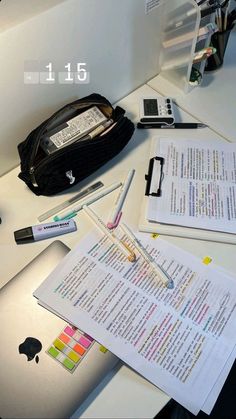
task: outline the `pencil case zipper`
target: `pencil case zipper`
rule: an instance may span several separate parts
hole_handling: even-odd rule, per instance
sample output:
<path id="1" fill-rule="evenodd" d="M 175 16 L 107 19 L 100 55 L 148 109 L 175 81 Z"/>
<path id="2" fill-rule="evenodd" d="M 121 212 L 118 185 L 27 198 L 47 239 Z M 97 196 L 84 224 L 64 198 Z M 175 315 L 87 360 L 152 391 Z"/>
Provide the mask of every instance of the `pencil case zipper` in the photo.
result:
<path id="1" fill-rule="evenodd" d="M 36 187 L 38 187 L 38 185 L 35 176 L 36 171 L 40 169 L 42 170 L 42 167 L 46 164 L 55 160 L 66 152 L 64 151 L 70 149 L 70 151 L 77 150 L 86 146 L 87 147 L 94 144 L 95 142 L 102 141 L 106 140 L 109 141 L 109 137 L 113 136 L 114 134 L 113 128 L 112 130 L 102 136 L 95 137 L 91 139 L 89 139 L 85 141 L 80 141 L 73 143 L 72 144 L 62 148 L 61 150 L 58 150 L 53 154 L 49 156 L 44 157 L 38 164 L 34 165 L 31 166 L 29 170 L 30 175 L 32 184 Z M 116 122 L 114 129 L 118 129 L 125 123 L 125 119 L 122 115 L 118 120 L 113 122 Z"/>
<path id="2" fill-rule="evenodd" d="M 35 169 L 34 160 L 36 156 L 40 142 L 41 137 L 44 132 L 46 128 L 62 111 L 62 109 L 57 112 L 42 125 L 35 139 L 34 138 L 34 143 L 32 146 L 31 154 L 31 158 L 29 160 L 29 174 L 31 181 L 34 186 L 38 187 L 35 177 L 34 172 L 35 174 Z M 80 102 L 80 103 L 74 106 L 78 111 L 82 108 L 86 108 L 93 105 L 111 107 L 111 114 L 113 109 L 107 102 L 98 100 L 96 101 L 92 101 L 94 100 L 89 101 Z M 30 143 L 31 138 L 27 139 Z M 71 108 L 74 108 L 72 104 Z M 58 153 L 57 151 L 57 155 L 58 157 Z M 54 156 L 49 156 L 52 157 Z"/>

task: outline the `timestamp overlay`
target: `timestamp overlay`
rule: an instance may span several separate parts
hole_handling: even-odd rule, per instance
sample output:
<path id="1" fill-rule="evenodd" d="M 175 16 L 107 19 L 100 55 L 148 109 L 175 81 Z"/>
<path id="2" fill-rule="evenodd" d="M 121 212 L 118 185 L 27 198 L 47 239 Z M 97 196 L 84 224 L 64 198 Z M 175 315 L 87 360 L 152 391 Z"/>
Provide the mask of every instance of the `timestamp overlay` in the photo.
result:
<path id="1" fill-rule="evenodd" d="M 90 74 L 87 68 L 86 62 L 79 62 L 75 63 L 67 62 L 63 65 L 57 71 L 55 66 L 52 61 L 46 61 L 28 60 L 24 62 L 24 84 L 57 84 L 55 83 L 64 84 L 88 84 L 90 81 Z"/>

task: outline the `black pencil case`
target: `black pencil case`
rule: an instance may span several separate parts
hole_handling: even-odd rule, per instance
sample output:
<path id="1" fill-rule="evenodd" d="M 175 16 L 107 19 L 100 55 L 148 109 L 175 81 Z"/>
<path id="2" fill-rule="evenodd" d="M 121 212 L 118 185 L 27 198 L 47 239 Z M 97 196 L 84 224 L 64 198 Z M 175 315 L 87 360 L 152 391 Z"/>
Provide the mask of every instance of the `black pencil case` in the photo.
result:
<path id="1" fill-rule="evenodd" d="M 20 166 L 21 170 L 18 176 L 36 195 L 41 195 L 50 196 L 58 193 L 73 186 L 94 172 L 120 152 L 124 148 L 131 138 L 134 131 L 134 125 L 125 115 L 125 110 L 118 106 L 114 108 L 106 98 L 94 92 L 93 94 L 68 104 L 60 109 L 31 132 L 24 141 L 17 145 L 20 158 Z M 68 121 L 93 106 L 97 106 L 107 118 L 113 121 L 110 128 L 94 138 L 83 141 L 76 141 L 63 147 L 52 154 L 48 155 L 43 151 L 40 145 L 41 140 L 45 135 Z"/>

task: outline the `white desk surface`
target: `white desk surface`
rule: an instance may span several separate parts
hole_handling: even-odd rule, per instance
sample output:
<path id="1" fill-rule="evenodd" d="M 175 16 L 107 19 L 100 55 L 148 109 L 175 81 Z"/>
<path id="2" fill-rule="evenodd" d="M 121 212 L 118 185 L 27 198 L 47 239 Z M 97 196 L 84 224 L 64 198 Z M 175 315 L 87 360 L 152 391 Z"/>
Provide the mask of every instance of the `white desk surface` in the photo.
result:
<path id="1" fill-rule="evenodd" d="M 129 169 L 134 168 L 136 173 L 123 209 L 124 219 L 134 229 L 138 224 L 140 203 L 144 193 L 144 178 L 148 165 L 151 140 L 153 136 L 168 136 L 191 139 L 221 141 L 222 139 L 209 128 L 190 130 L 170 130 L 170 134 L 165 130 L 164 135 L 158 130 L 136 130 L 131 140 L 124 150 L 116 157 L 105 165 L 94 174 L 66 193 L 51 197 L 35 196 L 17 176 L 19 172 L 19 167 L 0 178 L 1 197 L 0 202 L 0 213 L 2 220 L 0 227 L 0 247 L 1 269 L 0 286 L 7 282 L 35 256 L 45 248 L 53 239 L 22 245 L 16 245 L 14 240 L 13 231 L 28 226 L 38 224 L 37 217 L 74 194 L 83 188 L 97 180 L 101 180 L 106 185 L 125 178 Z M 77 410 L 74 417 L 89 418 L 152 418 L 157 414 L 169 399 L 167 395 L 138 375 L 124 364 L 120 369 L 110 374 Z M 171 237 L 165 239 L 201 257 L 208 255 L 212 257 L 214 262 L 232 271 L 236 272 L 235 247 L 231 245 Z M 139 97 L 155 93 L 151 87 L 144 85 L 119 102 L 120 106 L 127 110 L 127 114 L 135 124 L 138 120 L 139 104 Z M 79 214 L 75 219 L 77 223 L 78 231 L 58 238 L 72 248 L 92 227 L 87 218 Z M 106 217 L 117 195 L 117 190 L 101 200 L 92 204 L 101 217 Z M 181 119 L 187 122 L 195 120 L 181 110 L 175 110 Z"/>
<path id="2" fill-rule="evenodd" d="M 148 85 L 159 92 L 164 95 L 174 96 L 176 102 L 181 108 L 201 121 L 205 123 L 223 137 L 229 141 L 236 141 L 236 106 L 235 102 L 236 98 L 236 31 L 232 31 L 230 35 L 226 51 L 223 65 L 220 69 L 210 72 L 204 72 L 202 83 L 199 87 L 194 88 L 189 94 L 185 95 L 175 89 L 165 80 L 162 77 L 158 76 L 148 82 Z"/>

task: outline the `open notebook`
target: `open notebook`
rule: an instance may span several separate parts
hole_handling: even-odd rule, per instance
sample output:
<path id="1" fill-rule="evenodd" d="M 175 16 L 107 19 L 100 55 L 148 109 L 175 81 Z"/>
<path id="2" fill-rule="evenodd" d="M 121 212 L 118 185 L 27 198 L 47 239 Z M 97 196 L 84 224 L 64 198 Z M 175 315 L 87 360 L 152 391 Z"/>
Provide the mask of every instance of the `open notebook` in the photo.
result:
<path id="1" fill-rule="evenodd" d="M 51 244 L 0 290 L 1 320 L 0 375 L 0 418 L 68 418 L 78 407 L 109 371 L 116 365 L 119 360 L 102 346 L 85 333 L 76 330 L 58 317 L 39 305 L 33 296 L 33 292 L 55 267 L 60 260 L 68 253 L 69 249 L 58 239 Z"/>

